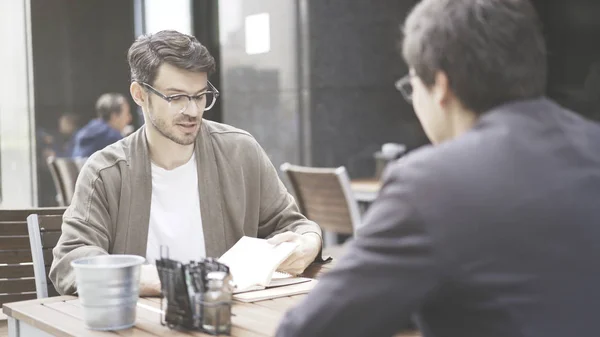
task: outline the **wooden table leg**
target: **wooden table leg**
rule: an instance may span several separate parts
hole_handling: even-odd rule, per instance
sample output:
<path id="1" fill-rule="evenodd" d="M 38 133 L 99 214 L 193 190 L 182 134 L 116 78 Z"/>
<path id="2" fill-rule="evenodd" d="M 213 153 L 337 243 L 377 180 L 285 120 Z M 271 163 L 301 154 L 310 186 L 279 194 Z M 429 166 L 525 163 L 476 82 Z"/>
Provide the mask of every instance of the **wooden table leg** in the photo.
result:
<path id="1" fill-rule="evenodd" d="M 8 336 L 11 337 L 53 337 L 53 336 L 31 325 L 30 325 L 11 317 L 8 317 Z"/>
<path id="2" fill-rule="evenodd" d="M 19 332 L 18 326 L 18 322 L 14 318 L 10 317 L 8 317 L 8 336 L 11 337 L 20 337 Z"/>

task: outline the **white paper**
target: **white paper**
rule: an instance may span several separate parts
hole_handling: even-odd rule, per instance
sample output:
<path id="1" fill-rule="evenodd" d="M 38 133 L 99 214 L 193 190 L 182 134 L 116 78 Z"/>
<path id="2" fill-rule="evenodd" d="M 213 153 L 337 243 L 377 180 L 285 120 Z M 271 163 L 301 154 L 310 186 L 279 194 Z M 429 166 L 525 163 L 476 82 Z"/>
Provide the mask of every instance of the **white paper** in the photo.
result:
<path id="1" fill-rule="evenodd" d="M 260 289 L 268 286 L 275 271 L 281 263 L 285 261 L 293 252 L 298 244 L 287 242 L 281 243 L 277 245 L 269 244 L 267 240 L 248 237 L 244 236 L 229 250 L 218 260 L 229 266 L 232 277 L 236 287 L 236 291 L 242 291 L 252 289 Z"/>

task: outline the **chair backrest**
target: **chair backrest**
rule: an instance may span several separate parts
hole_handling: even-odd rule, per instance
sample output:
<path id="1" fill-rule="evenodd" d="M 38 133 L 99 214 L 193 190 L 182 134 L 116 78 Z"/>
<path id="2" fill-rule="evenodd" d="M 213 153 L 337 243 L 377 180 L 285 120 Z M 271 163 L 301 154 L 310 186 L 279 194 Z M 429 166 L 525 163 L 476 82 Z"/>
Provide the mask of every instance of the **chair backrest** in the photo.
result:
<path id="1" fill-rule="evenodd" d="M 62 219 L 62 215 L 44 215 L 32 214 L 27 217 L 27 223 L 33 266 L 37 298 L 43 298 L 57 294 L 51 282 L 47 281 L 50 267 L 53 261 L 53 255 L 45 256 L 44 251 L 53 249 L 57 244 L 61 234 Z"/>
<path id="2" fill-rule="evenodd" d="M 319 224 L 323 230 L 343 234 L 353 234 L 360 223 L 360 212 L 351 190 L 349 178 L 345 167 L 331 168 L 320 168 L 297 166 L 286 163 L 281 166 L 281 170 L 287 175 L 296 198 L 297 203 L 302 213 L 309 219 Z"/>
<path id="3" fill-rule="evenodd" d="M 64 158 L 48 157 L 48 164 L 58 196 L 57 200 L 60 206 L 66 206 L 70 205 L 75 189 L 76 181 L 82 166 L 86 159 L 87 158 Z"/>
<path id="4" fill-rule="evenodd" d="M 33 261 L 26 218 L 30 215 L 35 214 L 55 216 L 56 222 L 47 224 L 48 228 L 57 228 L 60 232 L 60 226 L 65 208 L 38 208 L 36 209 L 4 210 L 0 210 L 0 306 L 5 303 L 37 298 L 35 279 L 35 275 L 32 263 Z M 47 265 L 52 262 L 52 247 L 42 249 L 42 254 Z M 52 239 L 51 235 L 44 238 L 47 243 L 51 243 Z M 47 293 L 51 295 L 57 295 L 56 291 L 53 289 Z"/>
<path id="5" fill-rule="evenodd" d="M 65 202 L 64 189 L 63 184 L 59 176 L 55 163 L 56 158 L 52 156 L 47 158 L 47 162 L 51 175 L 57 194 L 57 199 L 58 205 L 63 207 L 66 206 Z"/>

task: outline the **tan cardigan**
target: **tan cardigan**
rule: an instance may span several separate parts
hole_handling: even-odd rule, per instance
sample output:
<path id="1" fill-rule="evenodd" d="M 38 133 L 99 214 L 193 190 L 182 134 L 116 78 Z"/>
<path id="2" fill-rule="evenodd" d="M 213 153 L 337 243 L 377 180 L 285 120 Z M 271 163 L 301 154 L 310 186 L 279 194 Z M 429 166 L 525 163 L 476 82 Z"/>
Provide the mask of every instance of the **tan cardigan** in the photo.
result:
<path id="1" fill-rule="evenodd" d="M 284 231 L 293 231 L 300 234 L 312 232 L 322 235 L 318 225 L 308 220 L 300 213 L 294 200 L 278 177 L 276 170 L 263 150 L 254 138 L 247 132 L 222 124 L 204 120 L 195 147 L 198 169 L 198 185 L 206 251 L 208 257 L 219 257 L 243 236 L 266 238 Z M 92 155 L 81 170 L 72 201 L 63 218 L 62 235 L 53 252 L 54 258 L 49 276 L 59 293 L 68 294 L 76 291 L 75 276 L 70 263 L 79 257 L 106 254 L 133 254 L 145 257 L 150 213 L 152 184 L 150 158 L 144 126 L 132 135 Z"/>

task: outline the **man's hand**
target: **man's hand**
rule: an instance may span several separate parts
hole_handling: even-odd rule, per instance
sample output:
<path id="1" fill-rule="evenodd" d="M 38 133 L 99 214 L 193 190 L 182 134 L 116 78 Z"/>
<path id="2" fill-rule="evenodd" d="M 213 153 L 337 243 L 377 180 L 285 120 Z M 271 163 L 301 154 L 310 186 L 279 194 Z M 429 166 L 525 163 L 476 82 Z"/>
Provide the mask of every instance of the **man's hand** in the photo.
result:
<path id="1" fill-rule="evenodd" d="M 161 285 L 157 270 L 155 265 L 149 264 L 145 264 L 141 266 L 140 285 L 140 292 L 139 296 L 150 297 L 155 297 L 160 296 L 161 292 Z"/>
<path id="2" fill-rule="evenodd" d="M 291 256 L 279 266 L 278 270 L 295 275 L 301 274 L 315 259 L 321 248 L 321 239 L 319 235 L 315 233 L 306 233 L 301 235 L 293 232 L 283 232 L 285 233 L 278 234 L 268 240 L 269 243 L 274 244 L 278 244 L 284 242 L 290 242 L 297 243 L 297 246 Z"/>

